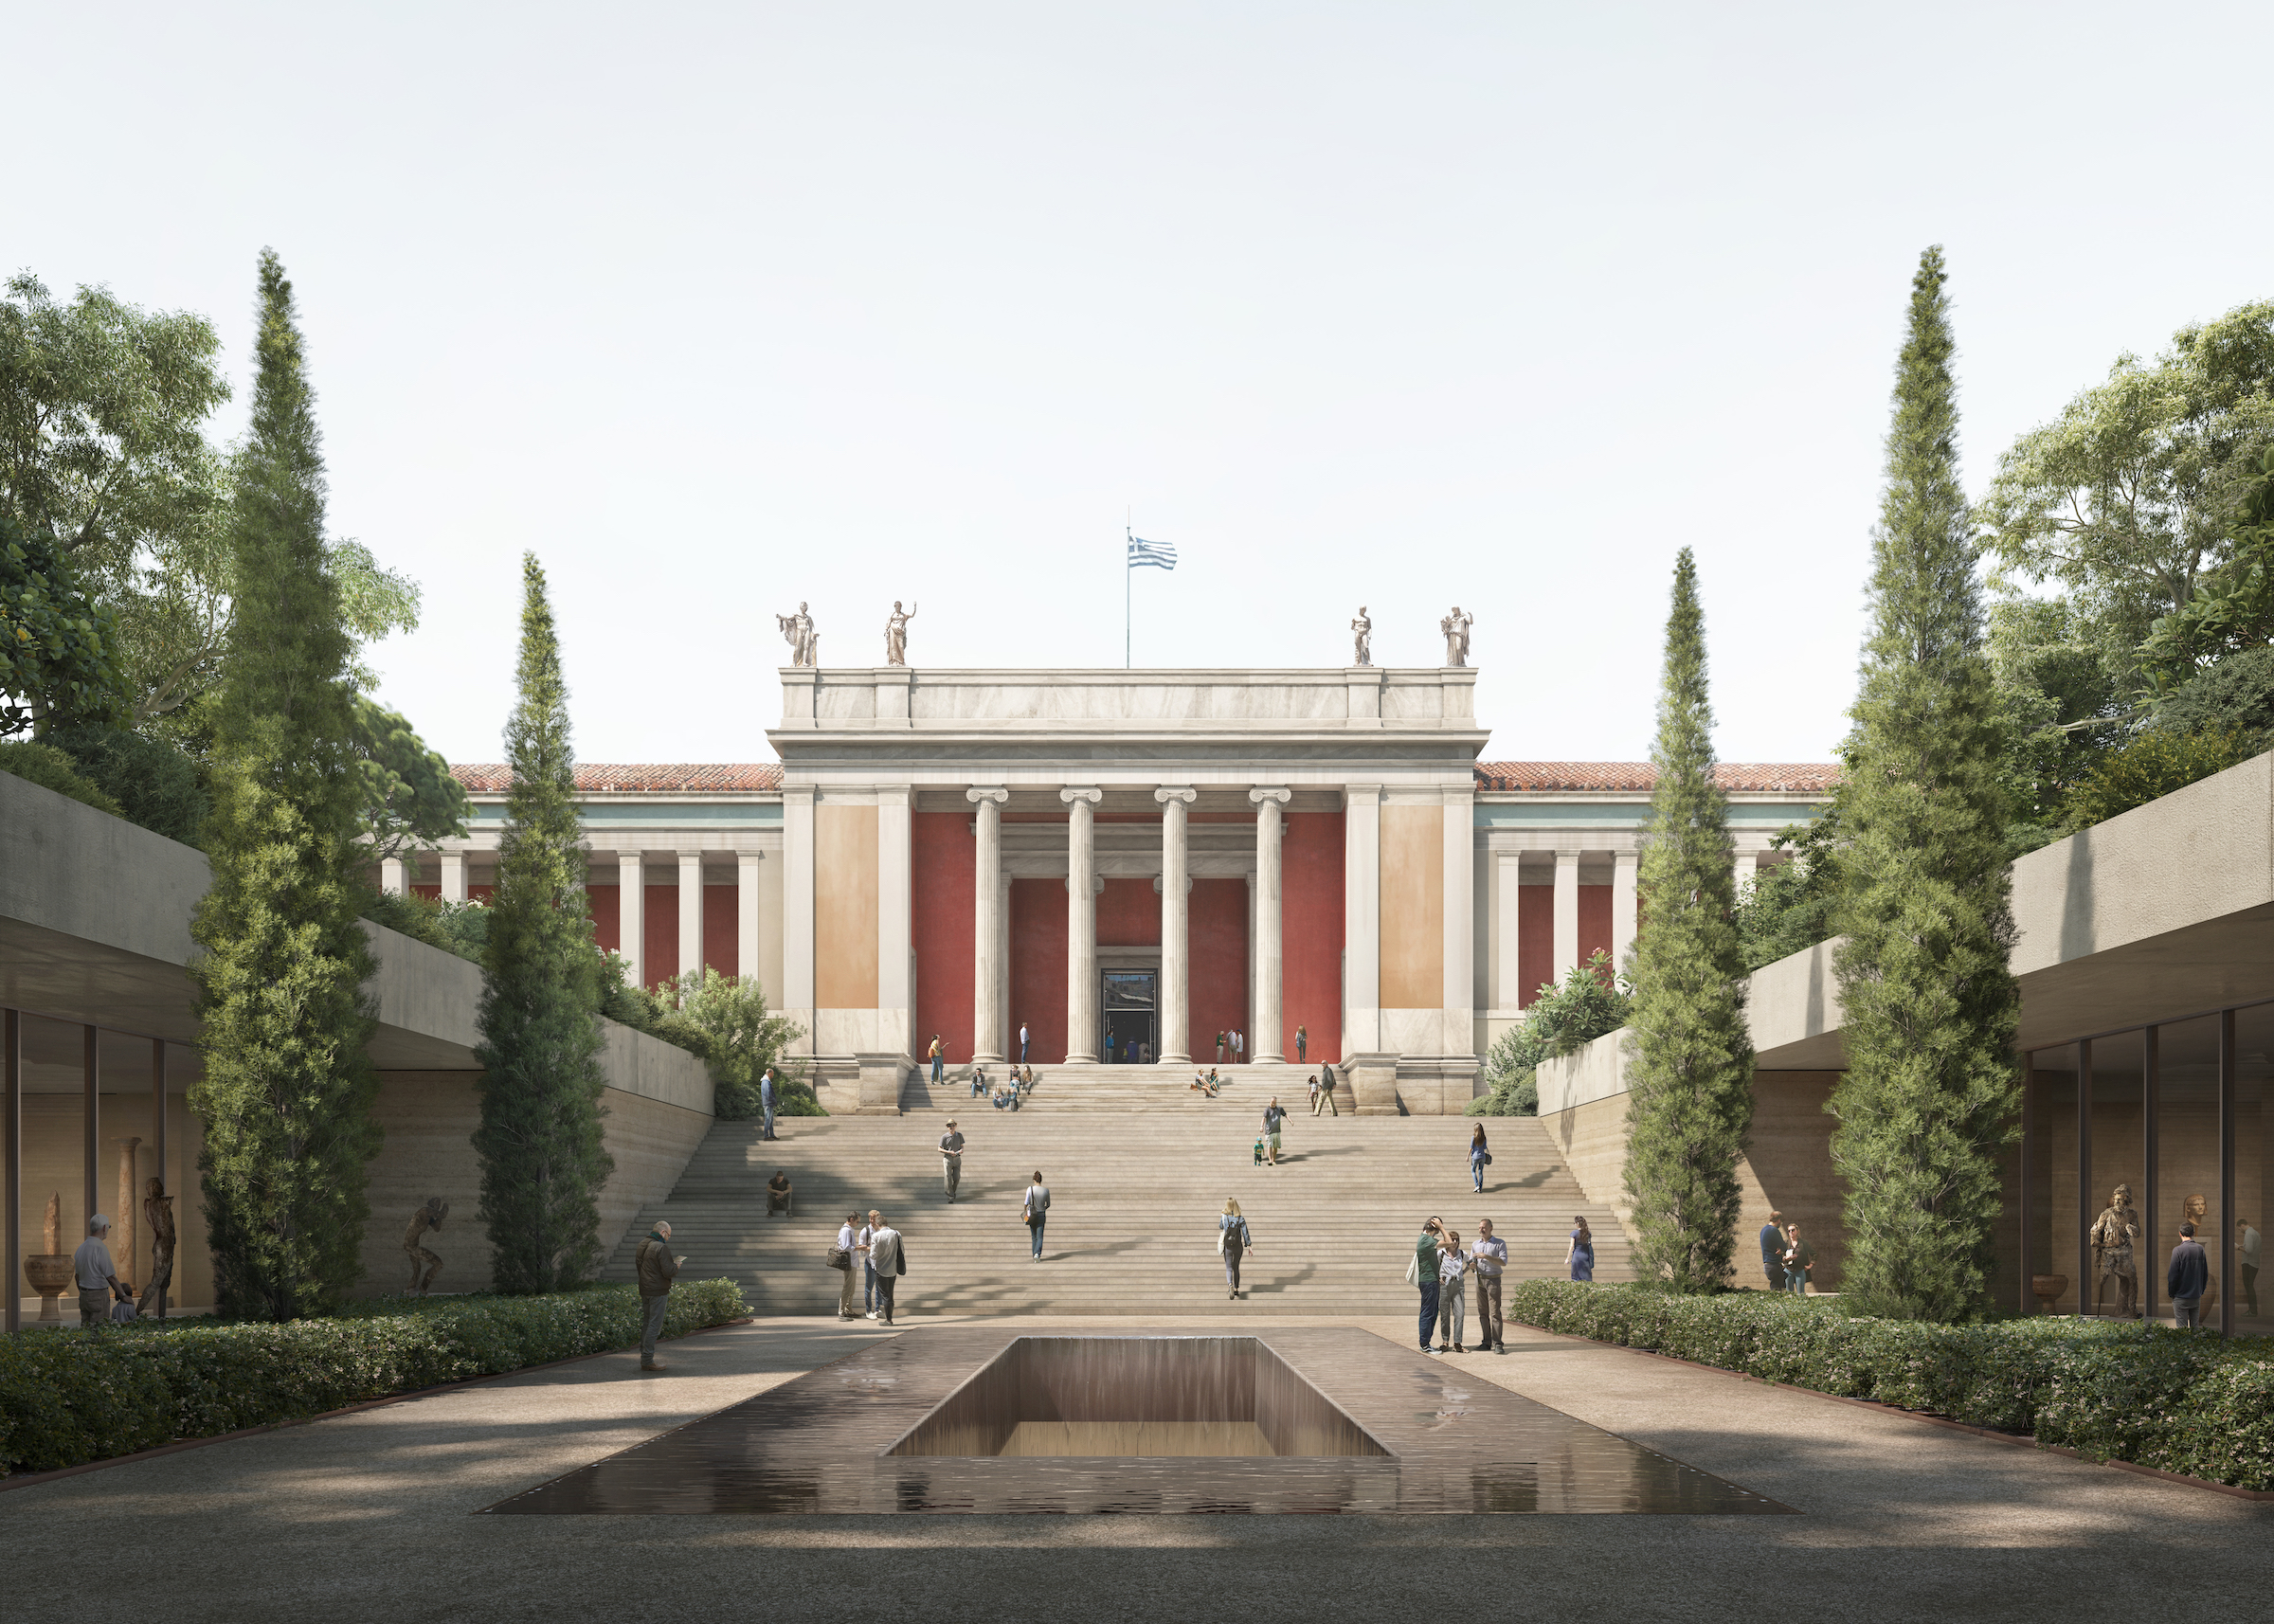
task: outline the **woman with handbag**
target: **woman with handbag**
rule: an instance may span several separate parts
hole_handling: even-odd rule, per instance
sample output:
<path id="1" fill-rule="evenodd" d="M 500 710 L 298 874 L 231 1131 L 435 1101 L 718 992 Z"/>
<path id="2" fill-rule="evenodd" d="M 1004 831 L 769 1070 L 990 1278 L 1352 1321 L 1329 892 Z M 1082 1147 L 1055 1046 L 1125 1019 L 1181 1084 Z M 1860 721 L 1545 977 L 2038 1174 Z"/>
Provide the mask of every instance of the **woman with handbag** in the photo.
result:
<path id="1" fill-rule="evenodd" d="M 1218 1251 L 1223 1263 L 1228 1289 L 1228 1298 L 1237 1299 L 1240 1294 L 1240 1269 L 1243 1256 L 1254 1244 L 1236 1200 L 1228 1198 L 1218 1218 Z"/>
<path id="2" fill-rule="evenodd" d="M 1034 1172 L 1031 1186 L 1026 1190 L 1021 1209 L 1023 1221 L 1030 1227 L 1033 1261 L 1041 1261 L 1045 1221 L 1050 1203 L 1050 1192 L 1043 1182 L 1039 1169 Z"/>
<path id="3" fill-rule="evenodd" d="M 1491 1158 L 1488 1147 L 1486 1130 L 1480 1121 L 1474 1128 L 1469 1152 L 1469 1156 L 1474 1190 L 1479 1195 L 1485 1194 L 1484 1168 L 1490 1164 Z"/>

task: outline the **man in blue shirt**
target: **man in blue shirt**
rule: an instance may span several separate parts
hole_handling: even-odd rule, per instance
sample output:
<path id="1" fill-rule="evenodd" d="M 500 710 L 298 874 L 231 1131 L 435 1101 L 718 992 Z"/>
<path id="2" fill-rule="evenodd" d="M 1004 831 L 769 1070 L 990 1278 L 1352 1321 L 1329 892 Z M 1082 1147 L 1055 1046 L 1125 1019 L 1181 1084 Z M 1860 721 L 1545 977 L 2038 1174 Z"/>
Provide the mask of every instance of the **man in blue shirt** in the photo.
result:
<path id="1" fill-rule="evenodd" d="M 769 1065 L 761 1076 L 760 1091 L 762 1112 L 762 1140 L 775 1140 L 775 1089 L 773 1072 Z"/>
<path id="2" fill-rule="evenodd" d="M 1764 1273 L 1767 1279 L 1767 1289 L 1773 1291 L 1781 1291 L 1788 1289 L 1783 1255 L 1787 1244 L 1782 1229 L 1782 1214 L 1772 1209 L 1768 1222 L 1759 1231 L 1759 1242 Z"/>
<path id="3" fill-rule="evenodd" d="M 1507 1242 L 1495 1236 L 1490 1218 L 1478 1219 L 1478 1236 L 1469 1251 L 1474 1267 L 1477 1316 L 1480 1327 L 1480 1345 L 1496 1354 L 1505 1354 L 1505 1330 L 1502 1302 L 1502 1276 L 1507 1263 Z"/>

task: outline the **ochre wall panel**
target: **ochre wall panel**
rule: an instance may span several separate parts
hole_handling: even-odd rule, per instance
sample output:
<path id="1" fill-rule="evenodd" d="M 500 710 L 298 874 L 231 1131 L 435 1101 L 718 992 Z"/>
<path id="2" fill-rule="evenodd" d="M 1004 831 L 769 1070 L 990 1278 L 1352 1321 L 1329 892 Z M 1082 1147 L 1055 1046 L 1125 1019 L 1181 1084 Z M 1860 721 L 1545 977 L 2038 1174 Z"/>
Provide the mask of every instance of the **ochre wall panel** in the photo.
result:
<path id="1" fill-rule="evenodd" d="M 927 1056 L 932 1034 L 939 1033 L 949 1064 L 967 1063 L 972 1052 L 975 1007 L 974 971 L 977 844 L 969 813 L 917 813 L 912 816 L 911 938 L 917 958 L 915 1056 Z"/>
<path id="2" fill-rule="evenodd" d="M 1283 839 L 1282 968 L 1283 1054 L 1291 1061 L 1296 1056 L 1294 1034 L 1298 1025 L 1308 1028 L 1307 1058 L 1311 1064 L 1341 1057 L 1342 965 L 1345 925 L 1345 813 L 1288 814 Z"/>
<path id="3" fill-rule="evenodd" d="M 1435 1009 L 1444 1005 L 1444 812 L 1441 805 L 1383 805 L 1381 814 L 1381 998 L 1384 1009 Z"/>
<path id="4" fill-rule="evenodd" d="M 878 873 L 878 810 L 874 804 L 832 804 L 824 802 L 815 806 L 815 965 L 817 1007 L 832 1009 L 873 1009 L 877 1007 Z"/>

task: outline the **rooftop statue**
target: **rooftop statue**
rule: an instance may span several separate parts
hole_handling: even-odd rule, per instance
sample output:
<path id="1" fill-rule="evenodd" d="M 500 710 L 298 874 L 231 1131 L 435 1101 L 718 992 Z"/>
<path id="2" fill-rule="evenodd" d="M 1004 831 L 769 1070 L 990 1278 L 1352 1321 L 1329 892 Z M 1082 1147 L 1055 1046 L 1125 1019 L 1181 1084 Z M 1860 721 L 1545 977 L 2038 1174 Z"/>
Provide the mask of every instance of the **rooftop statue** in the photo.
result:
<path id="1" fill-rule="evenodd" d="M 776 615 L 778 624 L 792 652 L 792 666 L 810 667 L 818 665 L 818 637 L 806 603 L 802 601 L 796 614 L 789 616 Z"/>
<path id="2" fill-rule="evenodd" d="M 1357 666 L 1370 666 L 1370 644 L 1371 622 L 1365 605 L 1362 605 L 1357 616 L 1350 624 L 1355 643 L 1353 664 Z"/>
<path id="3" fill-rule="evenodd" d="M 893 613 L 889 618 L 885 631 L 887 665 L 906 666 L 907 623 L 917 612 L 913 603 L 903 613 L 901 602 L 895 599 Z"/>
<path id="4" fill-rule="evenodd" d="M 1445 666 L 1454 668 L 1467 666 L 1470 648 L 1470 630 L 1474 617 L 1463 613 L 1458 605 L 1454 605 L 1447 617 L 1441 620 L 1440 628 L 1446 639 Z"/>

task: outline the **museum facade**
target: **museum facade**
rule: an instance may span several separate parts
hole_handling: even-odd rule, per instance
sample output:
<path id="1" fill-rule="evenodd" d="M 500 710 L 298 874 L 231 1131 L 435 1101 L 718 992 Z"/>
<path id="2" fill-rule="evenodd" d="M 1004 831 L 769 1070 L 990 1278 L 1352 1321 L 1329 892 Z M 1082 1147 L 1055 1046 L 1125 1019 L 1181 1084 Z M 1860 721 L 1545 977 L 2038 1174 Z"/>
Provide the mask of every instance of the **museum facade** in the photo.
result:
<path id="1" fill-rule="evenodd" d="M 1473 669 L 951 670 L 785 667 L 779 724 L 767 732 L 780 765 L 580 767 L 596 933 L 649 986 L 695 964 L 757 978 L 826 1079 L 908 1063 L 939 1038 L 951 1067 L 1019 1057 L 1048 1066 L 1214 1063 L 1236 1031 L 1245 1062 L 1331 1061 L 1380 1074 L 1406 1111 L 1459 1110 L 1473 1094 L 1480 1056 L 1546 983 L 1600 949 L 1622 961 L 1636 928 L 1636 859 L 1652 781 L 1647 764 L 1490 762 L 1473 707 Z M 1771 837 L 1819 810 L 1834 779 L 1829 764 L 1724 767 L 1740 871 L 1772 859 Z M 481 897 L 492 882 L 509 781 L 503 767 L 458 767 L 478 809 L 469 832 L 422 862 L 415 884 L 448 897 Z"/>

